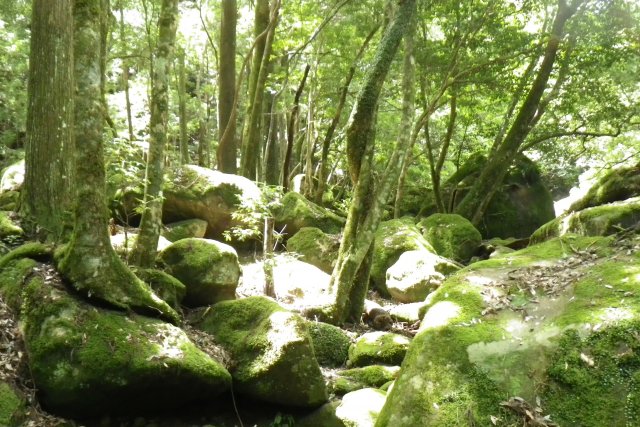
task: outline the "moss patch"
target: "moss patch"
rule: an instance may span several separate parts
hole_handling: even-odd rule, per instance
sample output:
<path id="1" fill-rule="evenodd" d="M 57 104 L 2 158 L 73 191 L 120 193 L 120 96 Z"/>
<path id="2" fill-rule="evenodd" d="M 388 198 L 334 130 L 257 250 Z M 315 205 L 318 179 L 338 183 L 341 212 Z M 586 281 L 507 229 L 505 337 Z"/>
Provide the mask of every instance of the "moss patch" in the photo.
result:
<path id="1" fill-rule="evenodd" d="M 180 304 L 186 293 L 186 288 L 184 284 L 174 277 L 162 271 L 154 269 L 133 269 L 136 276 L 149 285 L 156 295 L 157 295 L 174 309 L 178 312 L 180 309 Z"/>
<path id="2" fill-rule="evenodd" d="M 342 366 L 346 362 L 348 355 L 348 350 L 351 343 L 351 340 L 342 329 L 326 323 L 320 322 L 307 322 L 309 332 L 313 345 L 317 361 L 321 366 L 336 367 Z"/>
<path id="3" fill-rule="evenodd" d="M 15 249 L 4 255 L 0 260 L 0 270 L 6 266 L 10 262 L 16 259 L 25 258 L 31 258 L 44 261 L 50 259 L 53 253 L 52 247 L 36 242 L 30 242 Z"/>
<path id="4" fill-rule="evenodd" d="M 411 341 L 406 337 L 401 335 L 388 332 L 371 332 L 363 335 L 350 346 L 349 351 L 349 355 L 348 366 L 362 367 L 363 366 L 376 364 L 401 365 Z"/>
<path id="5" fill-rule="evenodd" d="M 436 251 L 438 255 L 461 262 L 466 262 L 472 257 L 480 245 L 482 238 L 481 234 L 468 220 L 457 214 L 434 214 L 420 221 L 418 227 L 422 232 L 423 235 Z"/>
<path id="6" fill-rule="evenodd" d="M 37 264 L 37 261 L 27 258 L 18 258 L 5 263 L 0 271 L 0 294 L 9 307 L 16 313 L 20 312 L 22 301 L 22 293 L 24 282 L 32 273 L 34 268 Z"/>
<path id="7" fill-rule="evenodd" d="M 330 274 L 337 259 L 340 245 L 340 235 L 328 235 L 318 228 L 314 227 L 304 227 L 287 241 L 287 250 L 301 255 L 301 260 L 311 264 Z"/>
<path id="8" fill-rule="evenodd" d="M 336 234 L 340 232 L 346 221 L 345 219 L 326 209 L 306 199 L 303 195 L 293 192 L 289 192 L 283 197 L 281 206 L 278 207 L 274 213 L 276 227 L 280 229 L 284 228 L 284 232 L 291 236 L 295 234 L 304 227 L 315 227 L 329 234 Z"/>
<path id="9" fill-rule="evenodd" d="M 585 196 L 571 205 L 568 212 L 576 212 L 584 209 L 630 198 L 640 196 L 640 164 L 634 166 L 621 168 L 612 170 L 604 176 L 589 190 Z"/>
<path id="10" fill-rule="evenodd" d="M 23 402 L 21 398 L 20 398 L 9 384 L 0 381 L 0 426 L 6 426 L 17 425 L 17 416 L 22 408 Z"/>

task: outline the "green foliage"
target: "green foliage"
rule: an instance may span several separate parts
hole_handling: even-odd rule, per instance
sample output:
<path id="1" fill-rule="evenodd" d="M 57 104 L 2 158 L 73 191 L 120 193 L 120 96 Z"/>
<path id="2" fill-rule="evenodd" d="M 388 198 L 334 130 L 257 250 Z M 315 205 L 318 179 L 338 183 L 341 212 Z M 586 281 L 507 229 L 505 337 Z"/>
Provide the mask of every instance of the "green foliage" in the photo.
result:
<path id="1" fill-rule="evenodd" d="M 231 215 L 233 219 L 241 223 L 241 226 L 235 226 L 223 233 L 226 240 L 231 241 L 231 240 L 244 241 L 252 239 L 262 239 L 265 219 L 273 216 L 274 211 L 282 205 L 283 191 L 282 187 L 276 186 L 271 186 L 260 183 L 261 197 L 258 199 L 244 199 L 240 200 L 239 206 Z M 282 235 L 274 228 L 273 235 L 276 241 L 281 241 Z"/>
<path id="2" fill-rule="evenodd" d="M 295 426 L 295 420 L 293 416 L 289 414 L 283 414 L 279 412 L 278 412 L 275 417 L 273 421 L 269 424 L 269 427 L 291 427 Z"/>

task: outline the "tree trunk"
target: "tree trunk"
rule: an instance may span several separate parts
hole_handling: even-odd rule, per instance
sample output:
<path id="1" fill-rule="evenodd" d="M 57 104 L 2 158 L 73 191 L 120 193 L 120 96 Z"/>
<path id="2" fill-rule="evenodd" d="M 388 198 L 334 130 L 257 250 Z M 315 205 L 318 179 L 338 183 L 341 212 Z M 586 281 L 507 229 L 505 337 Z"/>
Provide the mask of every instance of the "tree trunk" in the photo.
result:
<path id="1" fill-rule="evenodd" d="M 268 76 L 269 64 L 277 22 L 279 15 L 279 0 L 275 0 L 269 12 L 267 7 L 268 14 L 265 28 L 269 26 L 260 57 L 258 55 L 260 42 L 255 48 L 253 62 L 253 67 L 251 71 L 249 101 L 249 113 L 246 122 L 243 138 L 243 147 L 241 161 L 241 174 L 247 178 L 255 180 L 260 153 L 260 143 L 262 139 L 261 129 L 262 121 L 263 103 L 266 81 Z M 256 7 L 256 20 L 258 19 L 258 9 L 264 8 L 263 2 L 268 6 L 268 1 L 258 0 Z M 259 29 L 256 21 L 256 36 L 262 33 Z M 264 19 L 261 12 L 260 19 Z M 265 22 L 260 22 L 261 27 Z"/>
<path id="2" fill-rule="evenodd" d="M 414 28 L 415 0 L 399 0 L 396 13 L 379 46 L 373 63 L 358 97 L 347 134 L 347 148 L 349 171 L 355 185 L 354 198 L 349 211 L 338 257 L 331 279 L 330 288 L 335 296 L 335 303 L 330 314 L 331 320 L 339 325 L 347 320 L 358 321 L 364 302 L 366 291 L 357 286 L 356 277 L 362 278 L 365 272 L 360 270 L 371 248 L 382 214 L 382 208 L 388 200 L 391 187 L 396 184 L 401 165 L 402 157 L 408 146 L 402 144 L 411 140 L 400 140 L 394 151 L 384 172 L 378 188 L 373 191 L 372 174 L 375 133 L 374 121 L 376 108 L 381 89 L 401 40 L 407 31 Z"/>
<path id="3" fill-rule="evenodd" d="M 237 173 L 236 159 L 237 155 L 236 136 L 236 126 L 235 119 L 230 123 L 232 112 L 235 108 L 236 64 L 235 66 L 236 43 L 237 5 L 236 0 L 222 0 L 222 14 L 220 26 L 220 52 L 218 82 L 219 100 L 218 104 L 219 130 L 219 142 L 216 154 L 217 154 L 218 169 L 223 172 L 233 174 Z M 229 131 L 224 134 L 228 125 L 230 125 Z"/>
<path id="4" fill-rule="evenodd" d="M 125 94 L 125 99 L 128 131 L 129 135 L 129 140 L 131 141 L 135 140 L 132 117 L 129 82 L 129 67 L 127 58 L 122 58 L 122 81 Z M 121 43 L 124 47 L 126 44 L 125 28 L 124 17 L 124 8 L 122 0 L 120 3 L 120 17 L 119 26 Z"/>
<path id="5" fill-rule="evenodd" d="M 187 126 L 188 122 L 186 103 L 186 88 L 185 51 L 181 49 L 178 55 L 178 88 L 179 110 L 180 138 L 179 142 L 180 150 L 180 158 L 181 164 L 186 164 L 190 163 L 188 144 Z"/>
<path id="6" fill-rule="evenodd" d="M 266 184 L 275 186 L 279 184 L 280 170 L 280 149 L 279 142 L 280 124 L 279 115 L 277 111 L 277 95 L 275 94 L 271 97 L 269 113 L 269 131 L 267 144 L 265 149 L 264 160 L 264 176 Z"/>
<path id="7" fill-rule="evenodd" d="M 135 246 L 130 255 L 130 259 L 134 264 L 145 267 L 151 266 L 155 260 L 162 221 L 162 196 L 164 161 L 164 151 L 167 141 L 167 130 L 169 73 L 174 47 L 178 16 L 178 0 L 163 0 L 159 24 L 159 35 L 153 77 L 150 128 L 150 139 L 148 157 L 145 176 L 145 190 L 142 215 L 139 234 Z"/>
<path id="8" fill-rule="evenodd" d="M 582 0 L 574 0 L 571 5 L 567 5 L 564 0 L 559 0 L 558 8 L 549 37 L 542 62 L 530 89 L 514 121 L 499 147 L 492 154 L 479 177 L 457 207 L 455 212 L 467 218 L 476 226 L 480 223 L 488 205 L 501 184 L 521 145 L 532 130 L 531 123 L 535 116 L 553 68 L 559 46 L 564 33 L 564 27 L 566 23 L 576 11 Z"/>
<path id="9" fill-rule="evenodd" d="M 295 140 L 295 135 L 299 112 L 299 102 L 305 86 L 311 66 L 307 64 L 304 71 L 302 79 L 295 93 L 293 106 L 289 118 L 287 126 L 287 144 L 285 157 L 283 167 L 282 186 L 285 192 L 287 192 L 289 187 L 289 177 L 293 155 Z"/>
<path id="10" fill-rule="evenodd" d="M 25 157 L 25 180 L 22 192 L 22 212 L 24 217 L 40 227 L 47 237 L 56 241 L 62 239 L 72 226 L 72 218 L 69 213 L 72 207 L 73 155 L 73 27 L 72 0 L 64 0 L 53 2 L 46 0 L 35 0 L 32 7 L 30 64 L 28 81 L 27 138 Z"/>
<path id="11" fill-rule="evenodd" d="M 100 47 L 101 39 L 99 31 L 100 2 L 75 1 L 74 10 L 74 61 L 75 87 L 74 132 L 76 144 L 74 160 L 76 183 L 74 230 L 69 244 L 60 258 L 58 268 L 75 289 L 90 298 L 96 298 L 121 309 L 132 309 L 142 313 L 158 315 L 174 322 L 178 321 L 178 314 L 161 300 L 123 264 L 112 248 L 108 228 L 108 215 L 105 192 L 105 175 L 102 138 L 104 114 L 100 91 Z"/>

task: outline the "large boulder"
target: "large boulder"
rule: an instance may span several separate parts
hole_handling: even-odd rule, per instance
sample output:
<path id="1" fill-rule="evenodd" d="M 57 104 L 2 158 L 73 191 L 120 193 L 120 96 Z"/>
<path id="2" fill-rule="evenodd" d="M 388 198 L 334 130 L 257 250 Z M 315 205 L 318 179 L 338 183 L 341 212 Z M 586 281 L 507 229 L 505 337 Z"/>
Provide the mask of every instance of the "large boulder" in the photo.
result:
<path id="1" fill-rule="evenodd" d="M 285 405 L 304 407 L 315 407 L 327 402 L 327 394 L 325 385 L 306 326 L 306 321 L 296 314 L 283 309 L 276 303 L 266 297 L 249 297 L 241 300 L 221 302 L 212 306 L 195 326 L 213 336 L 230 354 L 235 363 L 231 371 L 234 383 L 234 391 L 259 400 Z"/>
<path id="2" fill-rule="evenodd" d="M 365 333 L 354 342 L 349 349 L 349 357 L 347 365 L 351 367 L 360 367 L 377 364 L 396 365 L 401 365 L 411 341 L 407 337 L 395 333 L 378 331 Z"/>
<path id="3" fill-rule="evenodd" d="M 382 390 L 371 388 L 366 388 L 346 394 L 343 398 L 341 403 L 336 409 L 336 416 L 343 422 L 346 427 L 374 427 L 379 414 L 386 400 L 387 394 Z M 416 426 L 423 424 L 415 424 Z"/>
<path id="4" fill-rule="evenodd" d="M 569 212 L 576 212 L 588 208 L 624 200 L 631 198 L 640 196 L 640 163 L 634 166 L 620 168 L 612 170 L 605 175 L 592 187 L 588 191 L 585 196 L 573 203 L 569 208 Z"/>
<path id="5" fill-rule="evenodd" d="M 236 251 L 230 246 L 214 240 L 190 238 L 177 241 L 158 254 L 158 261 L 163 267 L 166 272 L 175 277 L 186 286 L 186 294 L 184 300 L 185 305 L 192 306 L 202 306 L 229 299 L 234 299 L 241 271 Z"/>
<path id="6" fill-rule="evenodd" d="M 640 322 L 637 315 L 640 310 L 640 252 L 627 249 L 640 245 L 639 236 L 622 242 L 607 238 L 565 236 L 509 254 L 473 264 L 450 278 L 428 298 L 428 306 L 419 331 L 411 344 L 398 379 L 390 392 L 376 425 L 406 427 L 419 425 L 440 426 L 460 425 L 460 414 L 465 414 L 465 425 L 520 425 L 605 426 L 640 425 Z"/>
<path id="7" fill-rule="evenodd" d="M 336 376 L 331 379 L 329 384 L 334 394 L 339 395 L 343 395 L 353 391 L 369 387 L 378 388 L 382 387 L 386 384 L 396 379 L 400 370 L 399 366 L 370 365 L 369 366 L 338 371 Z"/>
<path id="8" fill-rule="evenodd" d="M 20 191 L 22 187 L 24 181 L 25 171 L 25 160 L 21 160 L 5 168 L 0 179 L 0 193 L 12 191 Z"/>
<path id="9" fill-rule="evenodd" d="M 576 212 L 569 212 L 545 224 L 533 233 L 531 237 L 531 243 L 538 243 L 552 238 L 569 234 L 576 234 L 584 236 L 604 236 L 614 234 L 624 229 L 638 226 L 640 222 L 640 197 L 635 197 L 630 199 L 587 208 Z"/>
<path id="10" fill-rule="evenodd" d="M 340 236 L 326 234 L 318 228 L 314 227 L 304 227 L 287 241 L 287 251 L 301 255 L 301 260 L 310 264 L 314 265 L 327 273 L 331 273 L 337 259 L 340 245 Z"/>
<path id="11" fill-rule="evenodd" d="M 289 192 L 283 198 L 279 207 L 275 210 L 274 215 L 276 228 L 283 231 L 287 236 L 293 236 L 304 227 L 315 227 L 329 234 L 336 234 L 340 232 L 346 221 L 345 219 L 326 209 L 308 200 L 301 194 L 294 192 Z"/>
<path id="12" fill-rule="evenodd" d="M 445 214 L 437 213 L 421 220 L 417 225 L 426 239 L 433 247 L 438 255 L 460 262 L 467 262 L 475 253 L 480 245 L 482 238 L 480 233 L 468 219 L 456 214 Z"/>
<path id="13" fill-rule="evenodd" d="M 535 163 L 524 156 L 519 156 L 510 167 L 506 176 L 488 206 L 478 228 L 483 237 L 487 239 L 495 237 L 527 237 L 539 227 L 555 217 L 554 204 L 551 194 L 542 180 L 541 175 Z M 445 200 L 451 200 L 454 207 L 459 203 L 479 176 L 486 162 L 485 156 L 478 155 L 470 158 L 443 186 L 443 193 Z M 436 204 L 432 204 L 423 210 L 426 214 L 434 213 Z"/>
<path id="14" fill-rule="evenodd" d="M 197 218 L 206 221 L 208 225 L 205 238 L 221 239 L 224 231 L 236 226 L 242 226 L 242 220 L 233 219 L 232 215 L 243 204 L 250 205 L 261 199 L 261 192 L 254 182 L 244 177 L 225 173 L 194 165 L 185 165 L 170 171 L 164 185 L 163 222 L 169 223 L 181 220 Z"/>
<path id="15" fill-rule="evenodd" d="M 222 365 L 197 348 L 181 329 L 159 320 L 94 307 L 60 289 L 59 279 L 40 271 L 31 276 L 24 288 L 21 318 L 31 374 L 41 402 L 49 411 L 71 418 L 120 414 L 137 414 L 182 407 L 191 402 L 202 401 L 214 403 L 217 396 L 230 388 L 231 376 Z"/>
<path id="16" fill-rule="evenodd" d="M 386 273 L 389 267 L 396 263 L 400 257 L 402 253 L 413 250 L 423 250 L 435 253 L 431 245 L 423 236 L 410 218 L 404 218 L 385 221 L 380 224 L 375 236 L 373 258 L 370 273 L 370 279 L 373 286 L 385 295 L 389 295 L 385 285 L 386 281 Z"/>
<path id="17" fill-rule="evenodd" d="M 351 342 L 351 338 L 340 328 L 326 323 L 314 321 L 308 321 L 308 327 L 309 333 L 312 341 L 316 358 L 318 362 L 321 366 L 334 367 L 338 367 L 344 365 L 348 356 L 348 352 Z"/>
<path id="18" fill-rule="evenodd" d="M 162 230 L 161 235 L 169 241 L 174 242 L 186 238 L 204 238 L 207 230 L 208 224 L 206 221 L 199 219 L 189 219 L 187 220 L 180 221 L 165 225 Z"/>
<path id="19" fill-rule="evenodd" d="M 458 266 L 447 259 L 424 250 L 405 251 L 399 258 L 398 261 L 387 270 L 386 277 L 386 286 L 387 290 L 393 299 L 399 302 L 406 303 L 410 303 L 423 301 L 427 296 L 431 292 L 439 287 L 447 276 L 459 270 Z"/>

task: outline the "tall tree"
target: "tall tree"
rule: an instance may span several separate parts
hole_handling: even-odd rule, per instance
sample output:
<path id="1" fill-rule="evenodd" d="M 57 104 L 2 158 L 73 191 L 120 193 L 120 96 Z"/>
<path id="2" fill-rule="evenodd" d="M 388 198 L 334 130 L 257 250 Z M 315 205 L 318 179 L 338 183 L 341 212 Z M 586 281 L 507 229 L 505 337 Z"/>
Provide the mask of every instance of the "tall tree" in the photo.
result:
<path id="1" fill-rule="evenodd" d="M 173 54 L 178 20 L 178 0 L 163 0 L 158 27 L 159 32 L 153 71 L 149 150 L 145 176 L 145 190 L 140 230 L 135 246 L 130 255 L 130 260 L 135 264 L 141 266 L 151 266 L 155 260 L 162 221 L 162 207 L 163 201 L 162 194 L 164 166 L 164 152 L 167 141 L 167 125 L 169 106 L 168 92 L 170 79 L 170 66 Z"/>
<path id="2" fill-rule="evenodd" d="M 222 172 L 235 174 L 237 170 L 236 121 L 232 112 L 235 108 L 236 64 L 236 36 L 237 14 L 237 0 L 222 0 L 222 14 L 220 24 L 220 38 L 219 42 L 220 50 L 218 81 L 218 88 L 219 98 L 218 102 L 219 132 L 219 142 L 216 154 L 217 158 L 218 168 Z"/>
<path id="3" fill-rule="evenodd" d="M 96 298 L 122 309 L 132 309 L 140 312 L 158 314 L 177 323 L 178 314 L 154 294 L 148 286 L 137 278 L 120 259 L 112 248 L 108 228 L 108 212 L 106 204 L 103 132 L 104 126 L 104 114 L 100 88 L 100 42 L 99 22 L 101 14 L 100 2 L 76 0 L 74 4 L 74 41 L 73 45 L 75 86 L 74 135 L 76 144 L 74 156 L 76 185 L 74 215 L 74 227 L 70 242 L 58 257 L 58 269 L 76 290 L 91 298 Z"/>
<path id="4" fill-rule="evenodd" d="M 389 198 L 391 188 L 397 181 L 401 166 L 402 159 L 410 138 L 404 138 L 399 141 L 389 161 L 378 186 L 374 189 L 373 176 L 373 158 L 375 143 L 375 118 L 379 95 L 401 40 L 408 31 L 413 31 L 416 0 L 398 0 L 394 17 L 389 25 L 377 50 L 375 58 L 358 96 L 347 133 L 347 153 L 350 174 L 355 186 L 353 200 L 350 207 L 337 261 L 331 278 L 330 287 L 335 296 L 335 303 L 331 309 L 330 318 L 335 323 L 342 323 L 347 320 L 359 321 L 363 309 L 368 283 L 370 265 L 366 261 L 371 255 L 371 249 L 375 233 L 382 217 L 382 209 Z"/>
<path id="5" fill-rule="evenodd" d="M 539 108 L 555 63 L 559 47 L 564 35 L 565 24 L 575 13 L 584 0 L 574 0 L 569 4 L 564 0 L 559 0 L 556 13 L 549 36 L 542 61 L 531 86 L 519 109 L 518 113 L 501 143 L 493 152 L 478 178 L 455 210 L 459 214 L 469 219 L 475 224 L 479 224 L 487 207 L 506 175 L 521 146 L 535 125 Z"/>
<path id="6" fill-rule="evenodd" d="M 249 87 L 249 97 L 248 112 L 243 139 L 241 162 L 241 175 L 255 180 L 260 152 L 260 142 L 262 138 L 262 118 L 265 87 L 270 67 L 269 66 L 277 22 L 279 18 L 280 0 L 274 0 L 270 8 L 268 0 L 258 0 L 256 6 L 256 20 L 255 31 L 257 41 L 266 30 L 266 37 L 256 44 L 253 53 L 253 59 Z"/>
<path id="7" fill-rule="evenodd" d="M 72 193 L 70 183 L 74 183 L 72 154 L 73 150 L 73 19 L 71 0 L 64 0 L 53 2 L 46 0 L 35 0 L 32 7 L 30 64 L 29 71 L 27 120 L 27 140 L 25 158 L 25 181 L 22 196 L 22 211 L 24 216 L 37 223 L 46 236 L 55 240 L 60 239 L 67 226 L 70 230 L 72 217 L 66 214 L 72 210 Z"/>

